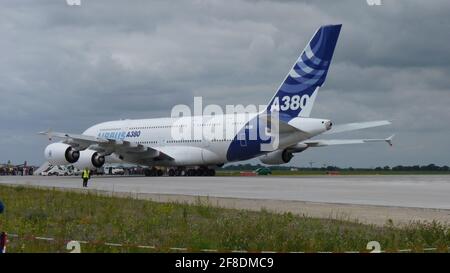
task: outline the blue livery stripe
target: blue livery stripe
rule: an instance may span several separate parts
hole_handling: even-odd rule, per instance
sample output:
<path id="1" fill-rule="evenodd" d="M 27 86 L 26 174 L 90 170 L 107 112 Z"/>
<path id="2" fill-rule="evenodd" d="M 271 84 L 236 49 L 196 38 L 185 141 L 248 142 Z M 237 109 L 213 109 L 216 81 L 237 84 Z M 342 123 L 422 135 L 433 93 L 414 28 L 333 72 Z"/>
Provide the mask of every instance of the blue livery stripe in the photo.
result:
<path id="1" fill-rule="evenodd" d="M 276 93 L 269 103 L 267 108 L 264 114 L 270 114 L 272 110 L 278 112 L 280 120 L 287 122 L 300 115 L 305 106 L 299 107 L 299 102 L 306 101 L 306 103 L 316 90 L 324 83 L 341 28 L 341 25 L 329 25 L 320 27 L 299 57 L 280 86 Z M 228 148 L 227 155 L 228 161 L 238 161 L 253 158 L 264 153 L 261 149 L 261 144 L 270 142 L 264 134 L 262 138 L 258 133 L 258 139 L 252 140 L 248 139 L 244 141 L 238 139 L 238 135 L 249 135 L 249 128 L 259 128 L 256 126 L 249 126 L 250 124 L 255 125 L 257 121 L 256 117 L 245 125 L 237 134 Z M 313 105 L 309 105 L 309 111 Z"/>

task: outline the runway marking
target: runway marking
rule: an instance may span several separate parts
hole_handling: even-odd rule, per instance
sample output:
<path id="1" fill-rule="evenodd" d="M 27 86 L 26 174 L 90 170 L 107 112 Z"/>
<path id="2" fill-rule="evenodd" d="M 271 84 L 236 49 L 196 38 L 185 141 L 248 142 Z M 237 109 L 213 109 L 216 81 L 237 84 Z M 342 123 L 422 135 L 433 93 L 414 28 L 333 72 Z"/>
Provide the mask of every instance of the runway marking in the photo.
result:
<path id="1" fill-rule="evenodd" d="M 159 248 L 155 246 L 132 244 L 115 243 L 107 242 L 95 241 L 59 240 L 55 238 L 49 237 L 26 235 L 19 236 L 18 234 L 11 233 L 7 233 L 9 238 L 21 238 L 47 241 L 58 242 L 62 242 L 66 243 L 72 241 L 76 241 L 82 244 L 104 245 L 108 246 L 119 247 L 134 247 L 146 249 L 161 250 L 167 249 L 168 248 L 161 247 Z M 260 251 L 238 250 L 234 250 L 204 249 L 200 249 L 199 252 L 218 252 L 245 253 L 253 252 L 254 253 L 280 253 L 276 251 L 264 250 Z M 369 253 L 371 252 L 351 250 L 349 251 L 336 252 L 328 251 L 317 251 L 314 253 L 323 253 L 327 254 L 332 253 Z M 188 251 L 189 248 L 183 247 L 170 247 L 169 250 L 176 251 Z M 413 252 L 413 249 L 400 249 L 392 252 L 398 252 L 402 253 L 409 252 Z M 426 251 L 436 251 L 439 249 L 436 247 L 428 247 L 421 250 Z M 307 253 L 302 251 L 291 251 L 285 253 Z M 446 251 L 450 251 L 450 246 L 448 246 Z M 384 253 L 387 251 L 380 251 Z"/>

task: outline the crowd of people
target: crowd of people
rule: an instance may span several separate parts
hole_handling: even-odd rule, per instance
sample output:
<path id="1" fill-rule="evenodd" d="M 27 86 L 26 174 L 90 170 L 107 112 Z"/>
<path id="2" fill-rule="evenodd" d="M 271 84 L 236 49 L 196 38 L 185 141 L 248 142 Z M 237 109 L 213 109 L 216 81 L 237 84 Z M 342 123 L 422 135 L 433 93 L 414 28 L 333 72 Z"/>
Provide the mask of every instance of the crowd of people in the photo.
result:
<path id="1" fill-rule="evenodd" d="M 0 175 L 4 176 L 5 175 L 33 175 L 34 169 L 34 167 L 30 166 L 20 166 L 4 165 L 0 165 Z"/>

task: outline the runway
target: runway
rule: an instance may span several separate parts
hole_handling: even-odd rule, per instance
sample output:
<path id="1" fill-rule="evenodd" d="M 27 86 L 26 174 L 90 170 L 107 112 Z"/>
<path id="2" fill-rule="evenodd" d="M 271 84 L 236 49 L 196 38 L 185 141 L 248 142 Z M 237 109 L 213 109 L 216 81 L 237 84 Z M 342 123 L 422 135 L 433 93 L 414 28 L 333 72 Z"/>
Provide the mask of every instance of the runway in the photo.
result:
<path id="1" fill-rule="evenodd" d="M 195 202 L 196 196 L 209 197 L 209 201 L 221 206 L 251 209 L 258 209 L 265 208 L 276 211 L 287 211 L 321 217 L 327 216 L 335 218 L 339 213 L 340 217 L 356 219 L 370 223 L 381 224 L 390 219 L 405 222 L 412 220 L 437 220 L 450 222 L 450 176 L 442 175 L 396 175 L 390 176 L 380 175 L 378 176 L 296 176 L 222 177 L 93 177 L 90 182 L 90 189 L 123 196 L 130 195 L 139 198 L 163 201 Z M 18 184 L 69 189 L 82 189 L 80 177 L 4 176 L 0 178 L 1 184 Z"/>

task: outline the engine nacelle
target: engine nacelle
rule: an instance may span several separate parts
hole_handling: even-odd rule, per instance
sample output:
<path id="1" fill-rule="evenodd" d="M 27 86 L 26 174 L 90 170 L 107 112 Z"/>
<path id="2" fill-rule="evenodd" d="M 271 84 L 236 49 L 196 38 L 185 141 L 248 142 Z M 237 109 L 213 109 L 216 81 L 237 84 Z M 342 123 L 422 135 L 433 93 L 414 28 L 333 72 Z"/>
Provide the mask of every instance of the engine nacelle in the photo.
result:
<path id="1" fill-rule="evenodd" d="M 264 155 L 259 158 L 262 163 L 270 165 L 277 165 L 287 163 L 292 159 L 293 155 L 290 151 L 289 153 L 286 149 L 282 150 L 277 150 Z"/>
<path id="2" fill-rule="evenodd" d="M 103 166 L 105 162 L 105 157 L 94 150 L 86 149 L 87 150 L 80 151 L 80 155 L 79 160 L 73 165 L 80 170 L 86 168 L 90 169 L 94 169 L 99 168 Z"/>
<path id="3" fill-rule="evenodd" d="M 69 145 L 62 143 L 52 143 L 46 147 L 44 152 L 46 160 L 52 165 L 61 165 L 72 164 L 78 161 L 80 156 L 80 152 L 76 150 L 72 147 Z"/>

